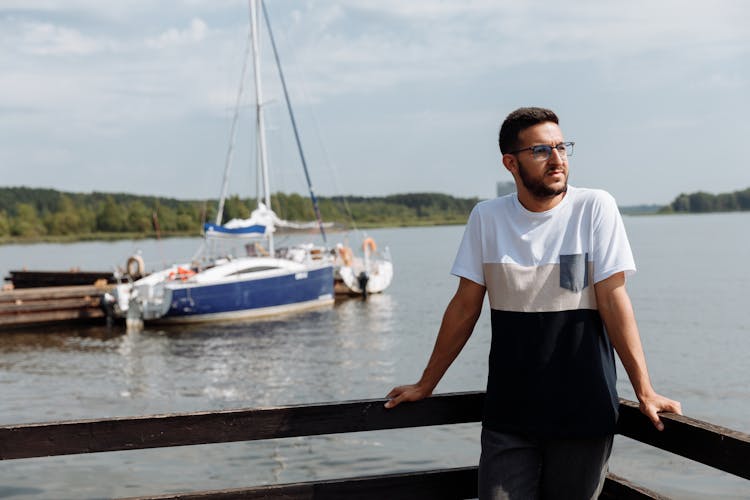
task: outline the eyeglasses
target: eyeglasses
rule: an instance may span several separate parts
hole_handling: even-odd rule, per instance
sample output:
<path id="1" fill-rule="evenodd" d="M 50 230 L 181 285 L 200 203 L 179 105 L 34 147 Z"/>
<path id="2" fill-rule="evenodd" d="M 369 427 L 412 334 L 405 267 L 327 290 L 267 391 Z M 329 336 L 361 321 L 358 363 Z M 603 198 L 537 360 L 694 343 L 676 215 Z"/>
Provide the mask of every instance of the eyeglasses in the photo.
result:
<path id="1" fill-rule="evenodd" d="M 573 150 L 574 142 L 564 142 L 555 146 L 545 145 L 536 145 L 516 150 L 508 153 L 509 154 L 515 154 L 523 151 L 530 150 L 532 153 L 534 160 L 545 161 L 550 158 L 553 149 L 557 150 L 558 154 L 563 158 L 572 156 Z"/>

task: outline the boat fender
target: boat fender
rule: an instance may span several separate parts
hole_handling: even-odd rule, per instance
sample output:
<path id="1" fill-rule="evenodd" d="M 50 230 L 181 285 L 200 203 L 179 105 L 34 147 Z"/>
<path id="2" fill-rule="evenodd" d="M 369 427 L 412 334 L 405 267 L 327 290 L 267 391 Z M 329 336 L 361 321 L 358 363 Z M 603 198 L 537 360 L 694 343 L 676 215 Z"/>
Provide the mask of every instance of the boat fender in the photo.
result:
<path id="1" fill-rule="evenodd" d="M 126 274 L 133 278 L 141 277 L 144 275 L 145 267 L 143 258 L 139 255 L 134 255 L 129 257 L 126 263 Z"/>
<path id="2" fill-rule="evenodd" d="M 376 251 L 377 247 L 375 242 L 373 238 L 369 237 L 365 238 L 362 244 L 363 251 L 367 251 L 368 248 L 371 253 L 373 253 Z"/>
<path id="3" fill-rule="evenodd" d="M 344 246 L 340 246 L 342 247 L 338 248 L 339 254 L 345 266 L 351 266 L 353 259 L 353 254 L 351 248 Z"/>

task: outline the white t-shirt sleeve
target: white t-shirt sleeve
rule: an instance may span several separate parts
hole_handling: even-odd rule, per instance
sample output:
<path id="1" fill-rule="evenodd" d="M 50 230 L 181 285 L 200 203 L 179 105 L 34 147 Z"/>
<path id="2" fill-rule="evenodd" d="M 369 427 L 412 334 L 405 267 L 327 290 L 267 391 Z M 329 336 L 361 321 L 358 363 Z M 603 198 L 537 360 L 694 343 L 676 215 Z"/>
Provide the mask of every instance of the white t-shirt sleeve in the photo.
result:
<path id="1" fill-rule="evenodd" d="M 483 266 L 483 247 L 482 238 L 481 217 L 478 208 L 476 205 L 470 214 L 458 252 L 451 270 L 451 274 L 468 279 L 481 285 L 485 286 Z"/>
<path id="2" fill-rule="evenodd" d="M 615 200 L 611 195 L 603 191 L 597 200 L 596 209 L 594 213 L 593 255 L 594 271 L 594 284 L 620 272 L 624 272 L 629 275 L 635 272 L 636 268 L 631 248 L 626 233 L 624 224 Z"/>

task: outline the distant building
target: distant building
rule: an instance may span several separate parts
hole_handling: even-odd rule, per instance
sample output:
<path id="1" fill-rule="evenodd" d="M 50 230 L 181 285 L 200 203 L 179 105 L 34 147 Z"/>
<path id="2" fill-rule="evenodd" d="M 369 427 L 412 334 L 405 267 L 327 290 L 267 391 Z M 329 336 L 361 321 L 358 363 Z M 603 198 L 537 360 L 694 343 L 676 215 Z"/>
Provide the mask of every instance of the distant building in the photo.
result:
<path id="1" fill-rule="evenodd" d="M 508 182 L 498 182 L 496 186 L 497 194 L 498 197 L 506 195 L 512 193 L 516 191 L 516 186 L 515 182 L 510 181 Z"/>

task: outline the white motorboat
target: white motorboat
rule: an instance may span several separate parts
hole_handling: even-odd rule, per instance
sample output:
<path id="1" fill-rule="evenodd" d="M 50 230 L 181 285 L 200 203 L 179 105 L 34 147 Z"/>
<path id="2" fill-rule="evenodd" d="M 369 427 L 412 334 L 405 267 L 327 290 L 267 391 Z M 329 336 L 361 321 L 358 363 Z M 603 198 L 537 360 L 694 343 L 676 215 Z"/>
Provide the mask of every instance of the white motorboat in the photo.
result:
<path id="1" fill-rule="evenodd" d="M 366 297 L 368 294 L 381 293 L 390 285 L 393 278 L 393 267 L 389 250 L 387 246 L 382 250 L 378 250 L 375 240 L 370 237 L 365 237 L 362 243 L 362 251 L 361 255 L 354 254 L 351 247 L 342 244 L 338 244 L 335 249 L 335 286 L 334 290 L 337 295 L 345 295 Z"/>

